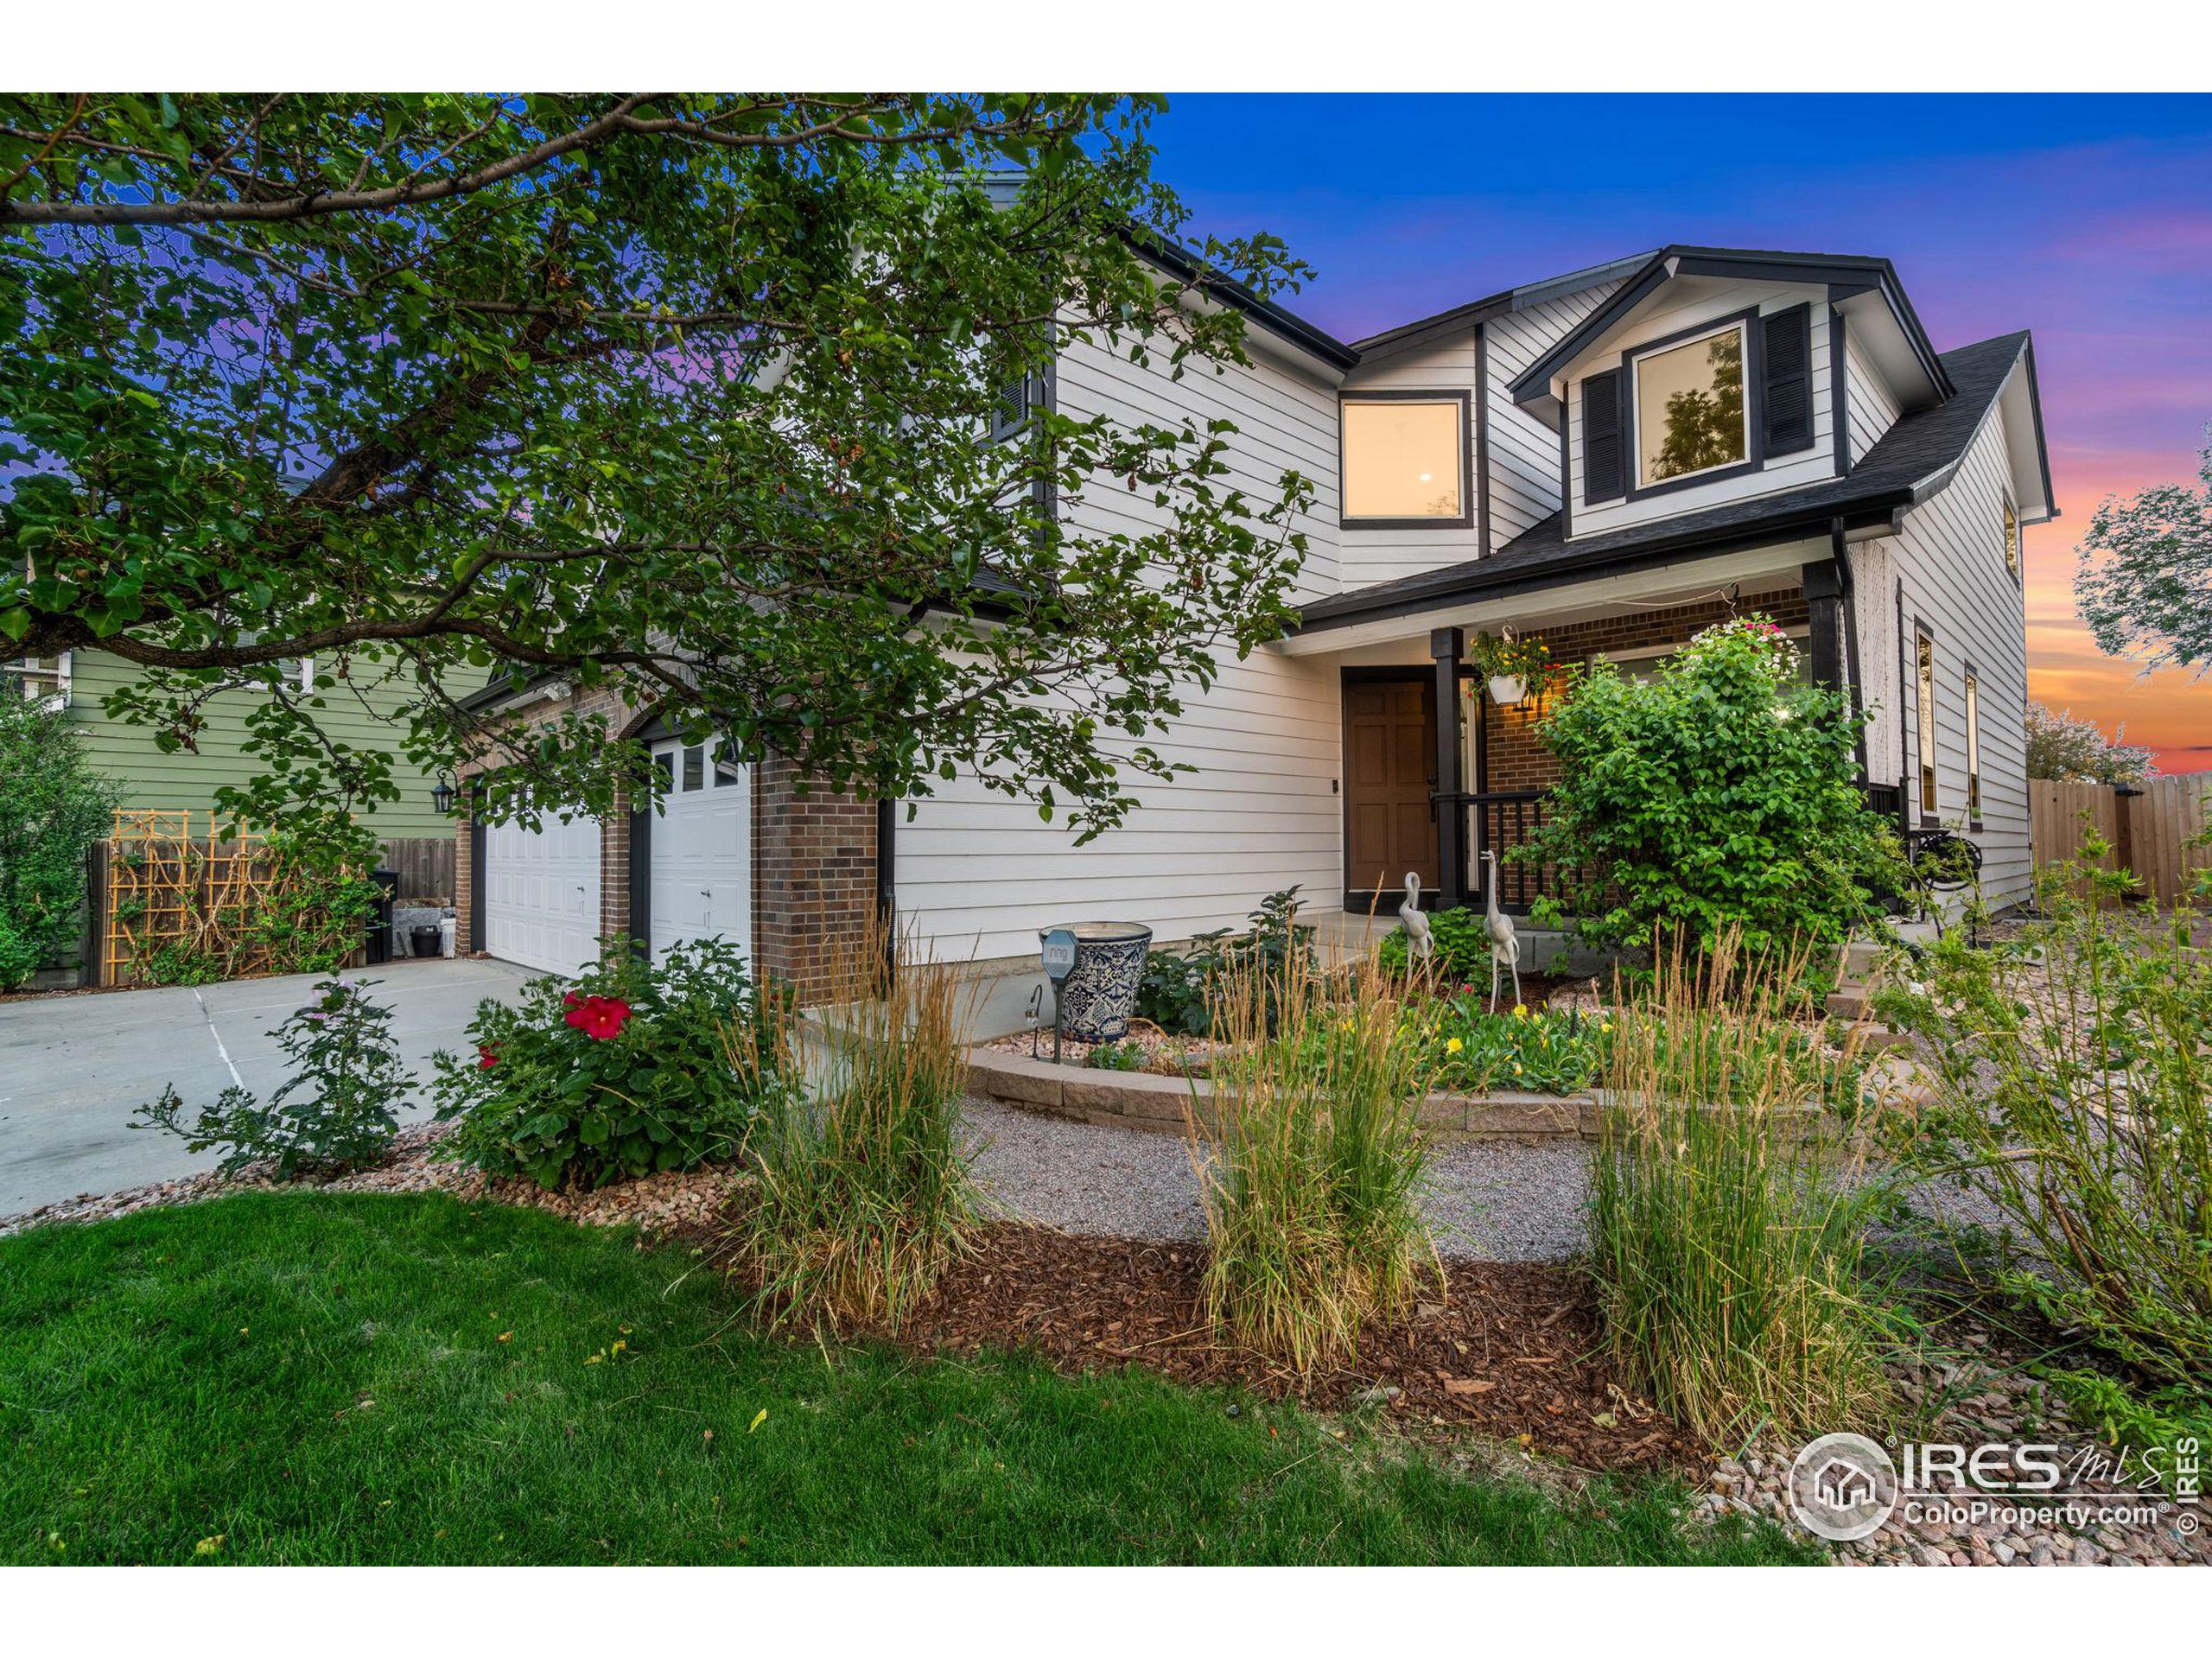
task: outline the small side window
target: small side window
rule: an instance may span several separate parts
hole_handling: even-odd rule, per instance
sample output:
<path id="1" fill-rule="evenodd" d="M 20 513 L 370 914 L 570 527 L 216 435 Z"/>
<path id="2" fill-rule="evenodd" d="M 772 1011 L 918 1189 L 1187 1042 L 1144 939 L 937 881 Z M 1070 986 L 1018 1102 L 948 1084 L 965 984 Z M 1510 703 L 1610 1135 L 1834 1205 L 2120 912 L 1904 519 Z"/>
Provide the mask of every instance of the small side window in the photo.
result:
<path id="1" fill-rule="evenodd" d="M 2017 512 L 2011 500 L 2005 502 L 2003 517 L 2005 556 L 2009 570 L 2017 581 L 2021 577 L 2020 526 Z"/>
<path id="2" fill-rule="evenodd" d="M 1935 663 L 1932 640 L 1924 632 L 1917 635 L 1917 710 L 1920 799 L 1923 814 L 1934 815 L 1939 810 L 1936 762 Z"/>

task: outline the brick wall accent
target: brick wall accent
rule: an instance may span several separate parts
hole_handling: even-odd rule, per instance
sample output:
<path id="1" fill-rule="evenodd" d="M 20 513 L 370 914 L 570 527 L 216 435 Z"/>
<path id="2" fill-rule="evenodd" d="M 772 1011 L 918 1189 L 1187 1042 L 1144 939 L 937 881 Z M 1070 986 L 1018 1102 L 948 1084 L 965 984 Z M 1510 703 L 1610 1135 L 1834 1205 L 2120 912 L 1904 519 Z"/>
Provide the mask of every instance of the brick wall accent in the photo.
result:
<path id="1" fill-rule="evenodd" d="M 804 1001 L 816 1001 L 835 982 L 835 963 L 842 954 L 866 948 L 876 903 L 877 812 L 874 803 L 816 785 L 801 792 L 802 775 L 790 760 L 772 756 L 754 767 L 754 961 L 759 969 L 796 986 Z"/>

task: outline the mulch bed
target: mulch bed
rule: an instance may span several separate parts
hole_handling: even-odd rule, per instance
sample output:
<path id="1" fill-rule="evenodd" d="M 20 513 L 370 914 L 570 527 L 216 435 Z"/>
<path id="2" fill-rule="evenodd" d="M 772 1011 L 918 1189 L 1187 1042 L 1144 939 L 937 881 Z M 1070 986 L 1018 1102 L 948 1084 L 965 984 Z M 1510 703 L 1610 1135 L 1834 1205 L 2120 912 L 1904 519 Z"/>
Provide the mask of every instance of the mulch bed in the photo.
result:
<path id="1" fill-rule="evenodd" d="M 1624 1386 L 1600 1355 L 1594 1289 L 1583 1273 L 1546 1265 L 1447 1262 L 1445 1293 L 1430 1291 L 1408 1324 L 1364 1341 L 1355 1363 L 1300 1376 L 1263 1356 L 1221 1344 L 1205 1323 L 1198 1303 L 1202 1246 L 1077 1236 L 1031 1225 L 995 1224 L 983 1233 L 978 1252 L 947 1274 L 934 1300 L 899 1334 L 899 1344 L 919 1353 L 1028 1349 L 1062 1371 L 1088 1372 L 1138 1363 L 1183 1383 L 1233 1385 L 1325 1410 L 1376 1409 L 1391 1427 L 1416 1436 L 1455 1438 L 1470 1433 L 1526 1446 L 1532 1452 L 1592 1471 L 1678 1470 L 1700 1476 L 1710 1462 L 1700 1444 Z"/>

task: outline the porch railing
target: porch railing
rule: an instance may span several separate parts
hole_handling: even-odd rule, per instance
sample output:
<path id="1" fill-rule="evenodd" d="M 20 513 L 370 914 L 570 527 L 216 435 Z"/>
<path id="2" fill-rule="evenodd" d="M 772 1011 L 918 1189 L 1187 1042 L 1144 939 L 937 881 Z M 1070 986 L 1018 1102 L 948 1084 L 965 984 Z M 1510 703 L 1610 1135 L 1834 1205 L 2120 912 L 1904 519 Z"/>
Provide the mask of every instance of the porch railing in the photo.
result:
<path id="1" fill-rule="evenodd" d="M 1559 899 L 1564 892 L 1557 866 L 1529 865 L 1506 860 L 1508 851 L 1529 841 L 1546 821 L 1549 802 L 1548 792 L 1539 789 L 1469 793 L 1458 798 L 1468 811 L 1470 889 L 1479 902 L 1486 874 L 1479 855 L 1486 849 L 1497 854 L 1497 897 L 1500 908 L 1524 914 L 1539 897 Z"/>

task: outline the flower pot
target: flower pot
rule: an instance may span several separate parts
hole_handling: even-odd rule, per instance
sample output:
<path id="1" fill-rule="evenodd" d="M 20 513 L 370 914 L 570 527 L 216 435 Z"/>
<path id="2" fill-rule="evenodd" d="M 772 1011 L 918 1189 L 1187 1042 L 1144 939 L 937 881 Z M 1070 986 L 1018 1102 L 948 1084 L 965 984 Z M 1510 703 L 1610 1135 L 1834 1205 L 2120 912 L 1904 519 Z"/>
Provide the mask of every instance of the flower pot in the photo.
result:
<path id="1" fill-rule="evenodd" d="M 437 925 L 416 925 L 410 928 L 408 933 L 410 953 L 416 958 L 430 958 L 442 957 L 442 934 Z"/>
<path id="2" fill-rule="evenodd" d="M 1493 675 L 1488 677 L 1488 688 L 1493 701 L 1501 705 L 1516 704 L 1522 701 L 1526 690 L 1525 679 L 1522 676 Z"/>
<path id="3" fill-rule="evenodd" d="M 1115 1042 L 1125 1035 L 1134 1014 L 1152 936 L 1150 928 L 1132 923 L 1093 922 L 1071 925 L 1077 943 L 1075 966 L 1058 988 L 1060 1028 L 1069 1039 L 1087 1043 Z M 1051 930 L 1039 930 L 1040 942 Z"/>

